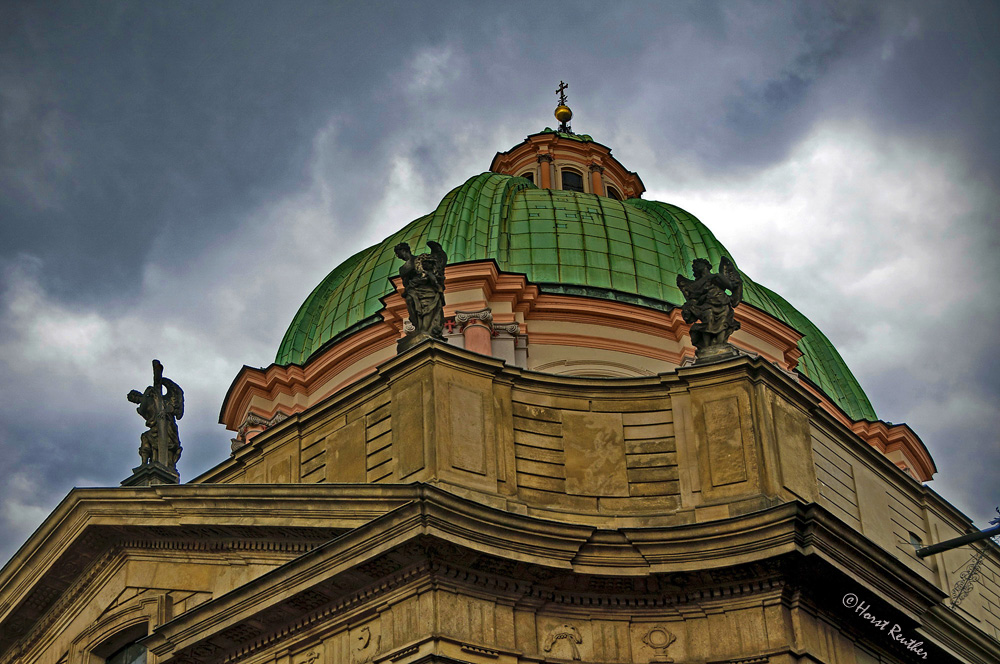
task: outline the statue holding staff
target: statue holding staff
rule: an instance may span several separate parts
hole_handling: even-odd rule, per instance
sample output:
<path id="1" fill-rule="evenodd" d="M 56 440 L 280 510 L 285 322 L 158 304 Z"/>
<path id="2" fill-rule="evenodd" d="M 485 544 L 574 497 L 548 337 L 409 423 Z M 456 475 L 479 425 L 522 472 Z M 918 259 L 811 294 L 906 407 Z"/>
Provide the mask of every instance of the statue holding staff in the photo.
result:
<path id="1" fill-rule="evenodd" d="M 142 433 L 139 453 L 142 463 L 140 467 L 158 463 L 176 474 L 176 465 L 182 453 L 176 420 L 183 418 L 184 402 L 183 392 L 179 386 L 169 379 L 163 377 L 163 366 L 156 358 L 152 362 L 153 370 L 153 383 L 142 392 L 131 390 L 127 395 L 128 401 L 138 404 L 136 411 L 144 420 L 148 430 Z"/>

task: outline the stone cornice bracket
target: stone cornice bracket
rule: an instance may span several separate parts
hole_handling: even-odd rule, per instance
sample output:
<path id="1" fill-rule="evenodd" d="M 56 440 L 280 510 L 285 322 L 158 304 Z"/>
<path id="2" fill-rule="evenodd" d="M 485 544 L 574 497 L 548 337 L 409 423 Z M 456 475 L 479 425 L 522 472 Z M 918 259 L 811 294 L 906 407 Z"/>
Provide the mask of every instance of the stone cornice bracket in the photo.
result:
<path id="1" fill-rule="evenodd" d="M 287 419 L 288 415 L 280 411 L 270 418 L 265 418 L 254 413 L 249 413 L 241 425 L 238 431 L 240 435 L 244 434 L 248 428 L 262 424 L 265 428 L 273 426 Z"/>
<path id="2" fill-rule="evenodd" d="M 777 362 L 771 362 L 771 365 L 779 371 L 788 378 L 797 384 L 801 384 L 801 378 L 799 373 L 795 371 L 788 370 L 784 368 Z"/>
<path id="3" fill-rule="evenodd" d="M 403 332 L 407 334 L 411 333 L 416 331 L 416 327 L 412 324 L 408 318 L 403 320 Z"/>
<path id="4" fill-rule="evenodd" d="M 506 332 L 512 336 L 517 336 L 520 332 L 520 323 L 514 323 L 499 325 L 494 325 L 494 330 L 498 332 Z"/>
<path id="5" fill-rule="evenodd" d="M 266 418 L 255 413 L 248 413 L 238 428 L 238 434 L 236 438 L 231 439 L 231 451 L 234 452 L 249 443 L 247 436 L 248 430 L 253 429 L 252 436 L 264 431 L 285 420 L 290 416 L 285 413 L 278 410 L 271 418 Z"/>

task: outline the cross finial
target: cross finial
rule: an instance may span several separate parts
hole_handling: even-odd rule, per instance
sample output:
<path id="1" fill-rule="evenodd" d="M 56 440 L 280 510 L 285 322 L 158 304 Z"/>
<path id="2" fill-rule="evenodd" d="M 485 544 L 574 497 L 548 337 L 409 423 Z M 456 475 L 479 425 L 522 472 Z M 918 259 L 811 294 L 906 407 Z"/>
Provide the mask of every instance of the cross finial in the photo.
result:
<path id="1" fill-rule="evenodd" d="M 572 118 L 572 110 L 566 105 L 567 99 L 565 89 L 569 86 L 563 81 L 561 81 L 556 91 L 559 96 L 559 104 L 554 113 L 555 117 L 560 123 L 558 131 L 564 133 L 572 133 L 572 132 L 567 122 Z"/>

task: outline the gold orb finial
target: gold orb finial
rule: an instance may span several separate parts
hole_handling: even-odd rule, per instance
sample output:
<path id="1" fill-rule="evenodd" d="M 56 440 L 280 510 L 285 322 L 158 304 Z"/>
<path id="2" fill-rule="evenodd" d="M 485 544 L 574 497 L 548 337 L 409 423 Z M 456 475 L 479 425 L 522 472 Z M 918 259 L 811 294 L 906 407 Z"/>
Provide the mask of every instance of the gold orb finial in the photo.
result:
<path id="1" fill-rule="evenodd" d="M 554 112 L 555 117 L 560 123 L 559 131 L 563 132 L 572 133 L 568 124 L 573 115 L 571 110 L 566 103 L 567 101 L 565 90 L 568 86 L 565 82 L 561 81 L 556 91 L 559 96 L 559 103 Z"/>

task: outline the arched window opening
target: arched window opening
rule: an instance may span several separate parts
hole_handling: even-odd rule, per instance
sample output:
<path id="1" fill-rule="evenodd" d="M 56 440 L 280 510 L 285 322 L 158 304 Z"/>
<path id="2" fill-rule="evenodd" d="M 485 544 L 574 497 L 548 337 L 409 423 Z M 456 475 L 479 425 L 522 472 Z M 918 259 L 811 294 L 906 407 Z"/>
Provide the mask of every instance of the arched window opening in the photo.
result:
<path id="1" fill-rule="evenodd" d="M 128 626 L 102 638 L 95 646 L 86 648 L 90 654 L 84 661 L 91 662 L 102 662 L 106 664 L 147 664 L 147 650 L 139 641 L 148 635 L 148 623 L 144 622 L 134 622 Z"/>
<path id="2" fill-rule="evenodd" d="M 534 174 L 531 170 L 527 172 L 523 173 L 519 176 L 526 179 L 530 182 L 534 183 Z"/>
<path id="3" fill-rule="evenodd" d="M 105 659 L 105 664 L 146 664 L 147 659 L 146 655 L 147 651 L 145 647 L 138 643 L 130 643 Z"/>
<path id="4" fill-rule="evenodd" d="M 584 192 L 583 181 L 582 175 L 576 172 L 566 169 L 561 171 L 562 179 L 562 189 L 567 191 Z"/>
<path id="5" fill-rule="evenodd" d="M 606 189 L 608 197 L 619 201 L 623 200 L 622 195 L 613 187 L 607 184 Z"/>

